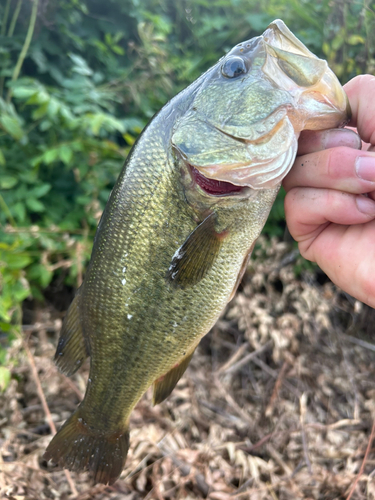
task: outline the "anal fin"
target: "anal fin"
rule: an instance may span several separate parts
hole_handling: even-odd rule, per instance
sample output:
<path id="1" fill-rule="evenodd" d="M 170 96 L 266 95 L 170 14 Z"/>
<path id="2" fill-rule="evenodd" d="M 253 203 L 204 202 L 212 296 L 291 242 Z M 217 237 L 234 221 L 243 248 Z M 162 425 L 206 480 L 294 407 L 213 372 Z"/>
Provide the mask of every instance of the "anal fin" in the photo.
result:
<path id="1" fill-rule="evenodd" d="M 223 238 L 225 238 L 225 233 L 218 234 L 215 230 L 215 213 L 212 213 L 201 222 L 190 234 L 182 245 L 175 253 L 173 257 L 166 276 L 167 280 L 170 284 L 184 288 L 188 286 L 193 286 L 203 279 L 212 266 L 219 252 Z"/>
<path id="2" fill-rule="evenodd" d="M 70 306 L 64 319 L 54 359 L 57 366 L 61 372 L 69 376 L 75 373 L 89 354 L 87 343 L 84 336 L 80 320 L 80 312 L 79 310 L 81 294 L 81 289 L 79 289 L 76 294 L 74 299 Z"/>
<path id="3" fill-rule="evenodd" d="M 153 399 L 153 405 L 159 404 L 170 395 L 179 380 L 186 370 L 189 363 L 195 351 L 195 348 L 190 354 L 186 355 L 178 365 L 174 367 L 162 377 L 158 379 L 154 382 Z"/>

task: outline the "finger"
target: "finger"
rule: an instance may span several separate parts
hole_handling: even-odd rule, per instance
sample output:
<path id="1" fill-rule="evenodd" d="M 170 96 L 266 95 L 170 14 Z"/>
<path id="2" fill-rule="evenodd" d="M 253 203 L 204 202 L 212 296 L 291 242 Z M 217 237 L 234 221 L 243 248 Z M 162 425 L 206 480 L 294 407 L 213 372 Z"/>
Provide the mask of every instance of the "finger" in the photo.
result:
<path id="1" fill-rule="evenodd" d="M 362 75 L 355 77 L 344 86 L 344 89 L 348 96 L 352 111 L 352 118 L 350 122 L 350 126 L 356 126 L 359 134 L 364 141 L 375 145 L 375 101 L 374 97 L 375 93 L 375 77 L 371 75 Z"/>
<path id="2" fill-rule="evenodd" d="M 295 188 L 288 192 L 285 199 L 285 212 L 289 230 L 294 239 L 299 242 L 316 237 L 325 227 L 326 223 L 333 223 L 343 225 L 363 224 L 375 218 L 375 202 L 371 199 L 361 195 L 355 195 L 343 192 L 327 189 L 301 188 Z"/>
<path id="3" fill-rule="evenodd" d="M 375 219 L 363 224 L 348 226 L 343 225 L 329 224 L 319 233 L 317 237 L 299 244 L 301 254 L 306 258 L 315 262 L 320 266 L 333 282 L 359 300 L 375 308 L 375 281 L 371 272 L 374 268 L 375 256 L 375 248 L 373 243 L 375 239 Z"/>
<path id="4" fill-rule="evenodd" d="M 346 147 L 338 147 L 336 148 L 328 149 L 298 157 L 297 158 L 290 172 L 283 181 L 283 185 L 286 191 L 299 186 L 322 188 L 328 188 L 345 191 L 352 193 L 367 193 L 375 190 L 375 152 L 361 151 Z"/>
<path id="5" fill-rule="evenodd" d="M 361 149 L 361 140 L 358 134 L 356 134 L 353 130 L 347 129 L 329 129 L 331 130 L 315 131 L 303 131 L 300 136 L 298 143 L 298 155 L 302 155 L 319 151 L 325 149 L 342 146 L 349 147 L 355 149 Z"/>

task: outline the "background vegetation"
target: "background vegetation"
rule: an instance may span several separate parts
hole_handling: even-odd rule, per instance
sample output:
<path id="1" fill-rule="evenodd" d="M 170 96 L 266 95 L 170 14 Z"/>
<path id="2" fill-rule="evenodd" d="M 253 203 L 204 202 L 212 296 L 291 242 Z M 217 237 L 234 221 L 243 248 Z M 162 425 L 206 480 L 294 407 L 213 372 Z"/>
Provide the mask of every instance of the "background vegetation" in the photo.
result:
<path id="1" fill-rule="evenodd" d="M 5 361 L 5 347 L 20 327 L 22 302 L 29 296 L 43 301 L 43 293 L 52 281 L 77 287 L 89 257 L 96 224 L 124 160 L 138 134 L 156 111 L 174 95 L 197 77 L 236 43 L 260 34 L 275 17 L 282 18 L 297 36 L 318 55 L 326 58 L 343 83 L 357 74 L 375 71 L 375 2 L 367 0 L 208 0 L 54 0 L 1 0 L 0 6 L 0 365 Z M 283 220 L 282 201 L 280 196 L 266 228 L 269 234 L 278 234 Z M 0 366 L 0 389 L 10 374 Z"/>

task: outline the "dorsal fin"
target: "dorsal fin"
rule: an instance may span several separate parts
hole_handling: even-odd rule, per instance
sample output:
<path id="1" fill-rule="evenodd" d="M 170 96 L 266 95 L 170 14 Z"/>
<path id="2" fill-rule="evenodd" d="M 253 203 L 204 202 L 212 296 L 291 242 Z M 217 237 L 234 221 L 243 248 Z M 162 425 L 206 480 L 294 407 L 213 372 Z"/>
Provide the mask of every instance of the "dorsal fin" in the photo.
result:
<path id="1" fill-rule="evenodd" d="M 77 290 L 77 291 L 74 299 L 70 306 L 64 319 L 54 360 L 57 366 L 61 372 L 69 376 L 75 373 L 89 354 L 87 343 L 84 337 L 83 331 L 81 327 L 79 305 L 80 307 L 81 288 Z"/>
<path id="2" fill-rule="evenodd" d="M 167 281 L 174 285 L 184 288 L 188 286 L 193 286 L 203 279 L 212 266 L 218 254 L 223 238 L 223 234 L 216 233 L 215 228 L 215 213 L 212 213 L 197 226 L 194 230 L 187 238 L 183 244 L 175 253 L 173 257 L 167 273 Z"/>
<path id="3" fill-rule="evenodd" d="M 170 395 L 179 380 L 185 371 L 194 353 L 195 348 L 191 353 L 185 356 L 178 365 L 174 367 L 162 377 L 158 379 L 154 382 L 153 399 L 153 405 L 159 404 Z"/>

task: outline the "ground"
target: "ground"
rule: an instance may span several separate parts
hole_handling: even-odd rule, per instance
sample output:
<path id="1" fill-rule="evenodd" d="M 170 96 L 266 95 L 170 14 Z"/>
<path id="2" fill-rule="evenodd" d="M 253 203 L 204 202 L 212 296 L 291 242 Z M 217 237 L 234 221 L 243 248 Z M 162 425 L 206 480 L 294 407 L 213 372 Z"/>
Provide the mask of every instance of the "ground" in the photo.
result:
<path id="1" fill-rule="evenodd" d="M 375 345 L 371 344 L 375 317 L 375 311 L 339 291 L 322 273 L 315 269 L 307 270 L 297 253 L 284 243 L 262 239 L 238 292 L 217 324 L 201 343 L 187 371 L 170 397 L 162 404 L 152 408 L 150 391 L 140 402 L 131 417 L 131 445 L 126 466 L 119 480 L 113 486 L 91 485 L 88 474 L 68 474 L 60 468 L 46 463 L 42 455 L 51 438 L 51 418 L 58 428 L 74 410 L 83 396 L 88 365 L 70 379 L 59 373 L 52 362 L 63 312 L 56 309 L 56 300 L 29 312 L 25 309 L 23 339 L 16 342 L 9 353 L 12 364 L 12 380 L 5 393 L 0 396 L 0 498 L 17 500 L 68 499 L 124 499 L 207 499 L 216 500 L 239 499 L 265 500 L 316 499 L 375 499 L 375 450 L 373 443 L 375 408 Z M 71 297 L 62 304 L 59 309 L 65 309 Z"/>

